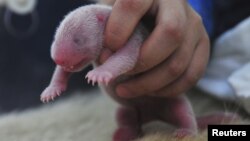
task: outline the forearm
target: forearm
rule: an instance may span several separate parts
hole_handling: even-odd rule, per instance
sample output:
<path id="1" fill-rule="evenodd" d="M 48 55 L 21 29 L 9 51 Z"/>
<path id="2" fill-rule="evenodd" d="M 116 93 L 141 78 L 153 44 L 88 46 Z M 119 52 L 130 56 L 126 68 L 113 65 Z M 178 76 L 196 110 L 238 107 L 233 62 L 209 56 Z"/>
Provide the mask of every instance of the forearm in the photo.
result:
<path id="1" fill-rule="evenodd" d="M 71 74 L 70 72 L 66 72 L 60 67 L 58 66 L 57 65 L 51 81 L 52 84 L 59 84 L 57 83 L 63 84 L 67 84 L 70 76 Z"/>
<path id="2" fill-rule="evenodd" d="M 61 68 L 57 66 L 54 72 L 51 82 L 47 88 L 42 92 L 41 97 L 41 101 L 45 102 L 49 102 L 49 101 L 54 99 L 56 97 L 62 95 L 60 94 L 66 90 L 68 81 L 71 74 L 70 72 L 66 72 Z"/>

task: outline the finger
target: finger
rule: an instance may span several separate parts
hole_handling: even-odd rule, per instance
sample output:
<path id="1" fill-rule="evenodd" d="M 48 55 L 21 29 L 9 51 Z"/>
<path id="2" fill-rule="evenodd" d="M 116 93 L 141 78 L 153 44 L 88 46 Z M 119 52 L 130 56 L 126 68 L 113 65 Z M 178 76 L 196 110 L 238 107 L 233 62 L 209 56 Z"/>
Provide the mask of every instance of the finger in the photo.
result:
<path id="1" fill-rule="evenodd" d="M 145 71 L 150 69 L 154 67 L 163 62 L 167 58 L 182 44 L 183 40 L 184 33 L 186 25 L 185 24 L 185 18 L 181 18 L 183 17 L 182 12 L 175 12 L 179 14 L 172 14 L 176 11 L 176 10 L 172 8 L 168 9 L 169 6 L 165 6 L 165 2 L 160 6 L 159 13 L 157 18 L 158 20 L 155 29 L 144 43 L 141 49 L 139 57 L 138 62 L 135 67 L 132 71 L 133 73 L 137 73 Z"/>
<path id="2" fill-rule="evenodd" d="M 128 39 L 143 16 L 148 10 L 150 7 L 153 1 L 151 0 L 116 0 L 115 4 L 114 5 L 110 16 L 106 26 L 104 39 L 104 43 L 106 47 L 108 47 L 113 50 L 116 50 L 122 46 Z"/>
<path id="3" fill-rule="evenodd" d="M 191 36 L 190 36 L 183 42 L 183 46 L 178 49 L 171 57 L 164 62 L 152 69 L 142 74 L 119 85 L 118 84 L 117 91 L 118 95 L 125 97 L 135 97 L 158 90 L 169 84 L 179 78 L 187 69 L 192 59 L 193 54 L 199 38 L 195 37 L 197 35 L 193 32 L 191 32 Z M 133 95 L 131 95 L 127 94 L 129 93 Z"/>
<path id="4" fill-rule="evenodd" d="M 183 75 L 183 77 L 162 89 L 156 92 L 157 95 L 155 96 L 175 96 L 187 91 L 189 89 L 196 84 L 199 79 L 203 74 L 206 67 L 208 61 L 210 48 L 209 41 L 208 37 L 204 37 L 199 44 L 196 50 L 193 58 L 189 68 Z"/>

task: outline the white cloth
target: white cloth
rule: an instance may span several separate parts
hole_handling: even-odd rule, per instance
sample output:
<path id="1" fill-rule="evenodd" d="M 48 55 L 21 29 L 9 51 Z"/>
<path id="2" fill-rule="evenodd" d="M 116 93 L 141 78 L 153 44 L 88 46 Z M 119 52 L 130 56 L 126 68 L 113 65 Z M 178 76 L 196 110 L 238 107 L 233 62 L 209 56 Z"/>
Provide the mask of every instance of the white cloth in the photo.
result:
<path id="1" fill-rule="evenodd" d="M 238 70 L 233 73 L 229 78 L 229 82 L 235 91 L 236 96 L 238 99 L 239 104 L 243 105 L 245 107 L 246 111 L 250 113 L 250 62 L 245 65 L 245 66 Z"/>
<path id="2" fill-rule="evenodd" d="M 232 29 L 228 31 L 218 38 L 214 45 L 213 52 L 211 59 L 206 72 L 203 78 L 198 82 L 197 86 L 202 90 L 216 97 L 221 99 L 226 100 L 242 103 L 246 110 L 250 108 L 250 48 L 250 17 L 245 20 L 236 26 Z"/>

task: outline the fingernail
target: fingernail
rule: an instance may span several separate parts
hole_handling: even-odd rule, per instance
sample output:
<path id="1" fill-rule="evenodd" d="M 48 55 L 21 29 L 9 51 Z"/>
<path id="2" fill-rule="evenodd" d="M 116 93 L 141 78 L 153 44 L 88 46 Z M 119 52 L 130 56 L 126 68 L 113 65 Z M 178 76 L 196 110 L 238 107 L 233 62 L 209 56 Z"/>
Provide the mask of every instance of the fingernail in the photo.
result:
<path id="1" fill-rule="evenodd" d="M 118 96 L 126 98 L 129 98 L 134 97 L 133 93 L 129 91 L 129 89 L 124 86 L 118 86 L 116 90 L 116 92 L 118 95 Z"/>

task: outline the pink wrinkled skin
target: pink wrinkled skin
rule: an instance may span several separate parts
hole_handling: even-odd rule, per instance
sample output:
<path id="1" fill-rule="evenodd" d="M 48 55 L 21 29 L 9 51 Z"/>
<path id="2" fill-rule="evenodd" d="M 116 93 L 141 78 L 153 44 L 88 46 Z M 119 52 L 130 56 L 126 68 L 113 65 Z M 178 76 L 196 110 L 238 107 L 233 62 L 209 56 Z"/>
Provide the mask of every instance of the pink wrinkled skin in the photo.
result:
<path id="1" fill-rule="evenodd" d="M 94 65 L 94 69 L 87 74 L 86 77 L 89 83 L 92 82 L 92 84 L 99 83 L 103 91 L 106 93 L 120 104 L 120 108 L 118 108 L 116 118 L 117 118 L 118 128 L 114 134 L 113 139 L 115 141 L 127 141 L 132 140 L 141 136 L 142 125 L 153 120 L 159 120 L 173 124 L 178 128 L 173 134 L 178 137 L 197 134 L 198 127 L 197 123 L 201 125 L 204 129 L 206 124 L 215 122 L 219 123 L 225 119 L 231 120 L 234 119 L 234 115 L 227 115 L 223 113 L 215 114 L 211 121 L 206 117 L 202 117 L 196 120 L 191 105 L 188 100 L 184 95 L 170 98 L 145 96 L 131 99 L 123 99 L 116 95 L 114 88 L 119 81 L 127 79 L 121 75 L 133 68 L 136 63 L 142 43 L 147 33 L 145 29 L 140 25 L 124 46 L 110 57 L 104 64 L 98 65 L 96 61 L 101 52 L 103 39 L 103 33 L 105 25 L 111 11 L 111 7 L 96 4 L 94 5 L 83 6 L 69 13 L 61 23 L 56 32 L 54 40 L 51 49 L 51 57 L 57 65 L 52 78 L 51 82 L 41 95 L 41 99 L 43 102 L 47 102 L 62 94 L 62 92 L 66 90 L 68 81 L 71 75 L 75 72 L 80 71 L 90 64 Z"/>

